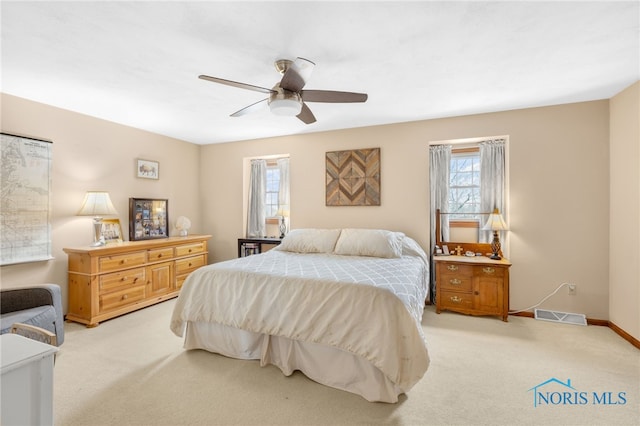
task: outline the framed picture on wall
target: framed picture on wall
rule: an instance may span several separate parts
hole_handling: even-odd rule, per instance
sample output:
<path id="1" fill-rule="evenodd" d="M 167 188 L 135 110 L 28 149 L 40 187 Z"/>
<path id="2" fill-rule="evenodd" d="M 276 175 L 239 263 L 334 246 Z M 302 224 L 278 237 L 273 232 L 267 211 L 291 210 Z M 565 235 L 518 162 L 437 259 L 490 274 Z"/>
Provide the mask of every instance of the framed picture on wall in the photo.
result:
<path id="1" fill-rule="evenodd" d="M 168 199 L 129 198 L 129 236 L 131 241 L 165 238 L 169 237 L 168 203 Z"/>
<path id="2" fill-rule="evenodd" d="M 136 173 L 138 178 L 153 179 L 159 179 L 159 163 L 156 161 L 137 159 Z"/>
<path id="3" fill-rule="evenodd" d="M 123 237 L 121 225 L 119 219 L 102 219 L 102 227 L 101 234 L 104 239 L 105 243 L 118 243 L 123 241 Z"/>

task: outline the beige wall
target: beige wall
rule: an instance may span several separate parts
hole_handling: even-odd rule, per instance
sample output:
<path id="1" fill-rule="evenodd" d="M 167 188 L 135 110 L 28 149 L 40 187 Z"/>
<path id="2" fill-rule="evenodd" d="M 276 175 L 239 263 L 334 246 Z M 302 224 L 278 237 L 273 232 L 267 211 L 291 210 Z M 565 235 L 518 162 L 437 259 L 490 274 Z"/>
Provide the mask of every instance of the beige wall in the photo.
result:
<path id="1" fill-rule="evenodd" d="M 608 258 L 609 236 L 609 100 L 460 117 L 216 145 L 198 146 L 10 96 L 2 95 L 2 131 L 54 140 L 53 209 L 54 261 L 2 267 L 2 287 L 47 281 L 61 283 L 66 294 L 66 257 L 61 247 L 82 245 L 91 241 L 90 218 L 74 216 L 86 190 L 103 189 L 110 192 L 127 233 L 128 197 L 169 198 L 172 222 L 179 214 L 192 218 L 194 233 L 211 233 L 211 262 L 235 257 L 237 239 L 243 233 L 243 160 L 248 157 L 289 153 L 291 160 L 291 227 L 377 227 L 403 231 L 428 247 L 428 141 L 500 135 L 509 135 L 510 175 L 509 254 L 513 264 L 511 279 L 511 309 L 525 308 L 537 302 L 567 280 L 578 285 L 577 297 L 560 292 L 545 303 L 544 308 L 583 313 L 591 318 L 609 319 L 609 277 Z M 325 153 L 329 150 L 381 147 L 382 206 L 376 207 L 325 207 Z M 133 171 L 135 157 L 160 161 L 160 181 L 136 179 Z"/>
<path id="2" fill-rule="evenodd" d="M 610 287 L 610 321 L 637 339 L 640 339 L 640 158 L 640 81 L 633 85 L 611 99 L 610 139 L 611 147 L 610 162 L 611 166 L 610 183 L 610 273 L 609 277 Z"/>
<path id="3" fill-rule="evenodd" d="M 206 146 L 202 147 L 201 166 L 204 229 L 212 233 L 212 259 L 218 261 L 235 257 L 237 238 L 243 235 L 243 158 L 264 155 L 289 154 L 291 185 L 291 227 L 377 227 L 403 231 L 428 248 L 429 223 L 428 214 L 428 143 L 434 141 L 500 135 L 509 135 L 510 164 L 509 255 L 513 264 L 511 278 L 511 309 L 530 307 L 566 281 L 578 284 L 577 296 L 568 296 L 565 289 L 543 304 L 545 308 L 586 314 L 589 318 L 608 319 L 608 290 L 609 156 L 609 101 L 601 101 L 363 128 Z M 381 207 L 325 207 L 325 153 L 330 150 L 381 147 Z"/>
<path id="4" fill-rule="evenodd" d="M 169 219 L 172 227 L 178 215 L 184 215 L 192 219 L 194 233 L 204 232 L 201 226 L 198 192 L 199 188 L 198 164 L 199 146 L 49 106 L 2 94 L 1 131 L 10 133 L 53 141 L 52 208 L 52 245 L 54 260 L 20 265 L 3 266 L 0 270 L 2 288 L 45 282 L 59 283 L 62 287 L 65 310 L 67 305 L 67 256 L 61 249 L 70 246 L 85 246 L 93 241 L 92 218 L 75 216 L 87 190 L 108 190 L 117 210 L 124 234 L 128 236 L 128 197 L 169 198 Z M 160 180 L 139 179 L 135 177 L 135 158 L 151 159 L 159 162 Z"/>

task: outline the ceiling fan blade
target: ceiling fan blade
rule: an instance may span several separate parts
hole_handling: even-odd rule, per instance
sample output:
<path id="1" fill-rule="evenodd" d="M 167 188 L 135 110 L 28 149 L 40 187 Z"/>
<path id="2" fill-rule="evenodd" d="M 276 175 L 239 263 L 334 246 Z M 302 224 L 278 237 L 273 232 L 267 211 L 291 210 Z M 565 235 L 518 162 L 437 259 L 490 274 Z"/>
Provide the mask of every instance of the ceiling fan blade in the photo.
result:
<path id="1" fill-rule="evenodd" d="M 280 83 L 281 88 L 294 92 L 298 92 L 303 88 L 310 77 L 316 64 L 306 59 L 298 57 L 290 66 L 283 76 Z"/>
<path id="2" fill-rule="evenodd" d="M 297 119 L 298 118 L 306 124 L 311 124 L 315 122 L 316 122 L 316 118 L 306 104 L 303 103 L 302 106 L 301 112 L 297 115 Z"/>
<path id="3" fill-rule="evenodd" d="M 209 81 L 230 86 L 249 90 L 256 91 L 269 94 L 275 92 L 274 90 L 253 85 L 233 81 L 205 75 L 200 75 L 198 78 Z"/>
<path id="4" fill-rule="evenodd" d="M 264 109 L 268 104 L 268 102 L 267 104 L 268 98 L 266 98 L 262 100 L 241 109 L 230 115 L 232 117 L 237 117 L 241 116 Z"/>
<path id="5" fill-rule="evenodd" d="M 300 94 L 304 102 L 342 103 L 364 102 L 368 99 L 368 95 L 363 93 L 346 92 L 322 90 L 302 90 Z"/>

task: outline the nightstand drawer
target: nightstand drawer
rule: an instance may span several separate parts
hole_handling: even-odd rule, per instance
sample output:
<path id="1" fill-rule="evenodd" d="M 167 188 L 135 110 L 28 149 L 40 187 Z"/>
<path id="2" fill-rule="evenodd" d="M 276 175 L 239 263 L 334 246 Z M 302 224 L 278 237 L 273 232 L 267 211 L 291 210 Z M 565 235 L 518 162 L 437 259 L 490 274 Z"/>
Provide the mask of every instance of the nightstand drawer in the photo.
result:
<path id="1" fill-rule="evenodd" d="M 444 274 L 439 280 L 442 290 L 448 290 L 461 291 L 466 292 L 471 291 L 472 287 L 472 276 L 460 275 L 448 274 Z"/>
<path id="2" fill-rule="evenodd" d="M 140 251 L 138 252 L 133 252 L 125 254 L 100 257 L 99 260 L 99 268 L 100 272 L 107 272 L 135 266 L 144 265 L 146 262 L 146 251 Z"/>
<path id="3" fill-rule="evenodd" d="M 145 283 L 145 268 L 144 267 L 111 273 L 100 276 L 99 281 L 99 290 L 100 294 L 105 294 L 116 290 L 120 288 L 133 286 L 137 284 L 140 285 Z"/>
<path id="4" fill-rule="evenodd" d="M 466 309 L 473 309 L 473 298 L 471 293 L 462 293 L 456 292 L 442 291 L 440 296 L 441 306 L 442 309 L 450 308 L 459 309 L 463 308 Z"/>
<path id="5" fill-rule="evenodd" d="M 500 267 L 488 266 L 477 266 L 474 270 L 475 276 L 490 277 L 499 277 L 499 278 L 503 277 L 505 272 L 505 268 Z"/>
<path id="6" fill-rule="evenodd" d="M 458 276 L 472 276 L 473 274 L 474 267 L 470 265 L 463 265 L 451 263 L 444 264 L 438 264 L 439 270 L 442 274 L 450 274 Z"/>
<path id="7" fill-rule="evenodd" d="M 178 275 L 188 273 L 200 267 L 205 265 L 205 255 L 198 255 L 200 256 L 195 256 L 188 258 L 176 261 L 176 274 Z"/>

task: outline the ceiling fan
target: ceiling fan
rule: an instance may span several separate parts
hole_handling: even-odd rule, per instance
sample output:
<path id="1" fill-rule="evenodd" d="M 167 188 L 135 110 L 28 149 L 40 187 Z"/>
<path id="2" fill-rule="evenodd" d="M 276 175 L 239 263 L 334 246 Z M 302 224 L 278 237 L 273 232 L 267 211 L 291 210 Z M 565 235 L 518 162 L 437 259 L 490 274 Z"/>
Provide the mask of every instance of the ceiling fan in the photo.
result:
<path id="1" fill-rule="evenodd" d="M 294 61 L 283 59 L 276 60 L 274 64 L 276 69 L 282 76 L 281 80 L 271 89 L 200 74 L 200 79 L 235 87 L 269 94 L 269 97 L 241 109 L 230 116 L 237 117 L 265 108 L 267 105 L 273 114 L 295 116 L 305 123 L 310 124 L 317 120 L 305 102 L 342 103 L 348 103 L 365 102 L 368 98 L 367 94 L 361 93 L 323 90 L 303 90 L 312 72 L 315 65 L 312 61 L 299 57 Z"/>

